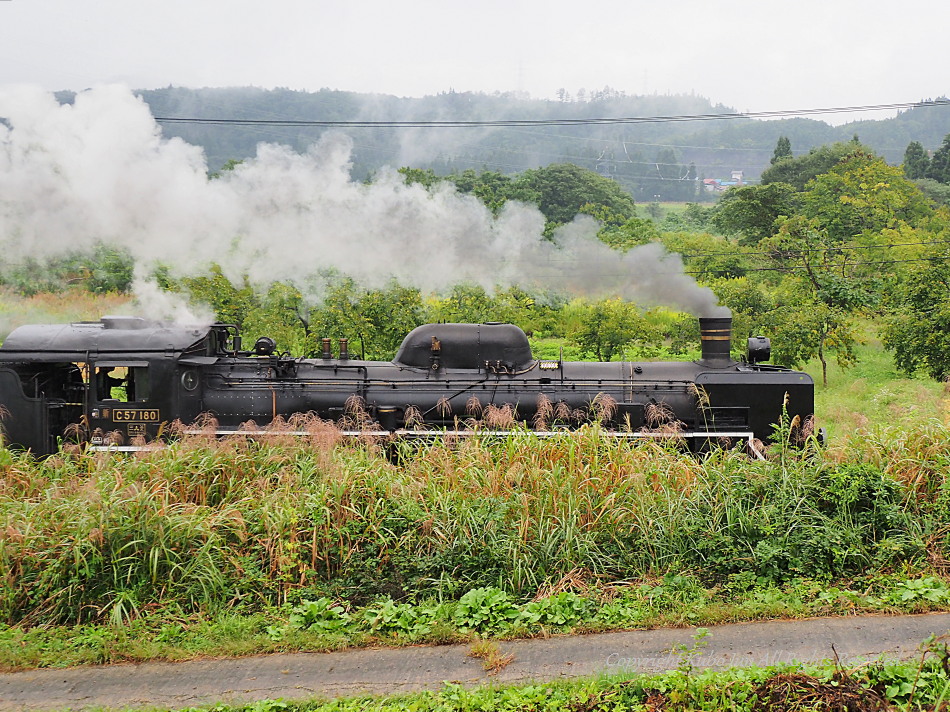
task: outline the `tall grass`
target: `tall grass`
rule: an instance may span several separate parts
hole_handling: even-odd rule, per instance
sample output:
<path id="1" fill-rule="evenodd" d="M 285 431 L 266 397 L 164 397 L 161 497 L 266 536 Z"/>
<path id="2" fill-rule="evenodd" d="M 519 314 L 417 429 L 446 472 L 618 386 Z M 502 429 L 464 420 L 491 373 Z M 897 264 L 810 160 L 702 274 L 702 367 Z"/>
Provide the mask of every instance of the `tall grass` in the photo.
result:
<path id="1" fill-rule="evenodd" d="M 743 574 L 778 581 L 797 576 L 835 578 L 903 566 L 943 563 L 950 499 L 945 475 L 950 457 L 950 431 L 937 421 L 910 432 L 879 431 L 855 444 L 845 455 L 792 453 L 763 462 L 752 461 L 739 452 L 718 452 L 701 460 L 658 445 L 611 441 L 592 426 L 545 442 L 520 431 L 499 442 L 438 443 L 417 447 L 394 465 L 375 444 L 340 445 L 330 428 L 301 441 L 186 438 L 163 448 L 131 455 L 99 453 L 53 457 L 41 462 L 0 450 L 0 621 L 25 623 L 123 620 L 155 607 L 192 611 L 248 610 L 318 594 L 362 604 L 383 595 L 456 597 L 476 586 L 498 586 L 523 599 L 554 589 L 637 580 L 688 570 L 715 584 Z"/>

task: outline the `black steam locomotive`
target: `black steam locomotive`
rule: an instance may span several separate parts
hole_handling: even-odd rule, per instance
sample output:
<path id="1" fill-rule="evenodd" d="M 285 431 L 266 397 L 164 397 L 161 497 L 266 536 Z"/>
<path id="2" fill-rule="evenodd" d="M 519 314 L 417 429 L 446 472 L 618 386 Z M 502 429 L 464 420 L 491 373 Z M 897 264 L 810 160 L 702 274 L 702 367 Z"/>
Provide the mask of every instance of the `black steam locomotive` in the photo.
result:
<path id="1" fill-rule="evenodd" d="M 612 435 L 631 438 L 677 437 L 699 450 L 713 441 L 770 441 L 783 413 L 806 434 L 813 412 L 814 383 L 807 374 L 763 363 L 771 354 L 767 338 L 750 338 L 748 355 L 740 362 L 730 358 L 731 318 L 700 318 L 702 358 L 689 362 L 567 362 L 534 358 L 524 331 L 511 324 L 426 324 L 409 332 L 392 363 L 351 358 L 344 338 L 334 354 L 331 339 L 322 339 L 322 358 L 302 359 L 278 353 L 274 341 L 265 336 L 245 350 L 236 326 L 220 324 L 195 329 L 161 324 L 134 317 L 104 317 L 99 322 L 23 326 L 13 331 L 0 346 L 0 423 L 6 445 L 48 456 L 73 437 L 95 447 L 133 447 L 164 436 L 172 423 L 212 422 L 220 434 L 250 429 L 306 412 L 342 424 L 346 432 L 412 436 L 444 429 L 468 433 L 503 428 L 518 421 L 542 433 L 552 433 L 597 419 Z"/>

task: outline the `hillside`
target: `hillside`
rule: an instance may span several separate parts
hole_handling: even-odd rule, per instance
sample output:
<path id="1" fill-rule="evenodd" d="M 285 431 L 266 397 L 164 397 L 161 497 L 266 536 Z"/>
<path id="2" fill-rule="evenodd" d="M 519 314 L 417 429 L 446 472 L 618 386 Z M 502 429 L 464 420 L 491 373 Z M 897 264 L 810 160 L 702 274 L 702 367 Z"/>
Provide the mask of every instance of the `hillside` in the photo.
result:
<path id="1" fill-rule="evenodd" d="M 551 126 L 488 129 L 481 127 L 433 129 L 347 128 L 355 140 L 354 177 L 366 178 L 383 165 L 430 168 L 441 174 L 472 168 L 510 173 L 566 161 L 615 177 L 639 201 L 696 199 L 694 178 L 730 178 L 732 171 L 741 170 L 746 181 L 754 181 L 769 164 L 778 137 L 787 136 L 796 155 L 826 143 L 850 139 L 856 134 L 893 164 L 899 164 L 909 141 L 919 141 L 928 149 L 936 149 L 950 129 L 950 106 L 911 109 L 892 119 L 860 121 L 835 127 L 816 119 L 671 121 L 607 125 Z M 585 101 L 546 101 L 519 95 L 451 92 L 420 98 L 405 98 L 322 89 L 314 93 L 286 89 L 169 87 L 138 92 L 156 117 L 324 121 L 419 121 L 689 116 L 733 113 L 737 110 L 694 95 L 629 96 L 611 91 L 595 92 Z M 162 122 L 165 136 L 177 136 L 204 149 L 212 172 L 230 161 L 253 156 L 259 142 L 282 143 L 302 152 L 327 129 L 320 127 L 295 127 L 214 125 Z M 63 92 L 59 100 L 69 102 L 72 95 Z"/>

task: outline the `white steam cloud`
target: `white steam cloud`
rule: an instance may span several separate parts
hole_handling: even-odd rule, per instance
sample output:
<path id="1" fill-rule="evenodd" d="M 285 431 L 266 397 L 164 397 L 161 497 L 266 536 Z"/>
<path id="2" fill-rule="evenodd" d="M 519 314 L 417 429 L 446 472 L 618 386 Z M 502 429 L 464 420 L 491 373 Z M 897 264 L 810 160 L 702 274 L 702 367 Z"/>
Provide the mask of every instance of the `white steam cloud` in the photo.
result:
<path id="1" fill-rule="evenodd" d="M 142 278 L 158 260 L 182 274 L 202 272 L 214 261 L 234 280 L 245 274 L 260 284 L 287 279 L 301 285 L 320 269 L 334 267 L 368 285 L 378 287 L 393 278 L 435 292 L 464 280 L 490 287 L 515 285 L 563 288 L 592 295 L 618 295 L 645 305 L 665 304 L 703 317 L 719 313 L 715 296 L 684 273 L 681 259 L 652 244 L 620 255 L 596 239 L 597 223 L 581 217 L 558 234 L 556 245 L 540 239 L 544 218 L 535 207 L 510 202 L 496 219 L 478 200 L 444 184 L 431 192 L 418 185 L 407 186 L 395 170 L 382 170 L 371 185 L 351 180 L 351 140 L 343 134 L 327 134 L 303 155 L 273 144 L 261 144 L 255 157 L 215 180 L 209 180 L 202 150 L 177 139 L 165 139 L 145 104 L 122 86 L 105 86 L 77 94 L 73 105 L 59 105 L 53 96 L 35 87 L 0 87 L 0 172 L 0 243 L 8 263 L 32 257 L 41 259 L 104 243 L 129 249 L 138 264 L 137 296 L 146 316 L 170 317 L 181 306 L 165 302 Z"/>

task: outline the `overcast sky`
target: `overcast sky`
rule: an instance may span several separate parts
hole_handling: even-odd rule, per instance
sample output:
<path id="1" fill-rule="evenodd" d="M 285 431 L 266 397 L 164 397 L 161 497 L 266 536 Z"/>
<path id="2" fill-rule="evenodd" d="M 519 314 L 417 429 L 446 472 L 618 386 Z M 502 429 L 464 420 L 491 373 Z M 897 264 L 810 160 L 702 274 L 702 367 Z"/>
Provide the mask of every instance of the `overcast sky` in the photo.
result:
<path id="1" fill-rule="evenodd" d="M 745 112 L 910 102 L 950 94 L 950 46 L 944 34 L 950 23 L 950 3 L 934 0 L 673 0 L 663 1 L 459 0 L 254 0 L 0 0 L 0 84 L 36 83 L 50 90 L 78 90 L 104 83 L 123 83 L 134 89 L 167 86 L 254 86 L 317 90 L 322 88 L 416 96 L 447 91 L 524 91 L 536 98 L 554 99 L 559 88 L 572 92 L 609 87 L 629 93 L 698 94 Z"/>

